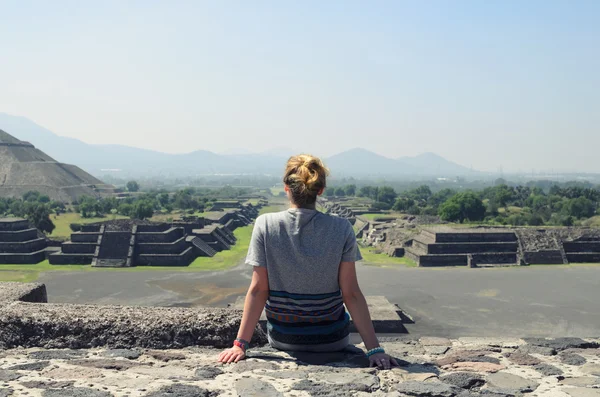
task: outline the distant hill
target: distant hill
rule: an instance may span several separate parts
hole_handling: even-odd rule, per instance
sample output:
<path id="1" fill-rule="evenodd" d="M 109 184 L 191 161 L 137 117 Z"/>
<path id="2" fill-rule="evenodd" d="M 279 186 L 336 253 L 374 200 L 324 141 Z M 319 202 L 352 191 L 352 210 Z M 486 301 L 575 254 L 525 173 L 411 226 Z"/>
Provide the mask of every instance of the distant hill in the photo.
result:
<path id="1" fill-rule="evenodd" d="M 240 153 L 240 149 L 235 149 L 234 154 L 217 154 L 203 149 L 184 154 L 171 154 L 121 145 L 91 145 L 76 139 L 60 136 L 26 118 L 0 113 L 0 128 L 17 138 L 31 143 L 50 156 L 63 162 L 76 165 L 95 175 L 103 175 L 108 170 L 120 170 L 120 176 L 192 176 L 211 174 L 261 174 L 280 175 L 284 167 L 285 161 L 292 151 L 286 148 L 277 148 L 258 154 Z M 393 159 L 382 156 L 364 149 L 355 148 L 324 159 L 334 176 L 374 177 L 380 176 L 405 178 L 428 176 L 445 176 L 450 177 L 471 174 L 475 171 L 449 161 L 431 152 L 414 157 Z"/>
<path id="2" fill-rule="evenodd" d="M 414 157 L 404 157 L 398 158 L 398 161 L 412 166 L 420 170 L 421 173 L 432 174 L 443 176 L 457 176 L 473 174 L 479 172 L 450 161 L 434 153 L 424 153 Z"/>

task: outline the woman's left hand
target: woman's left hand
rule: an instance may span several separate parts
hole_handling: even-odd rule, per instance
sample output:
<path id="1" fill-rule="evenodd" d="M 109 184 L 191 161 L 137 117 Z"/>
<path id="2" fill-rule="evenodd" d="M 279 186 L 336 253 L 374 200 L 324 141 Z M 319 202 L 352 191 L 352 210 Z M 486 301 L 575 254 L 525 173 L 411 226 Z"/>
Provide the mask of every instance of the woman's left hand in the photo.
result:
<path id="1" fill-rule="evenodd" d="M 398 366 L 397 361 L 392 357 L 387 354 L 383 353 L 377 353 L 369 357 L 371 367 L 375 366 L 381 369 L 389 369 L 393 366 Z"/>
<path id="2" fill-rule="evenodd" d="M 221 353 L 218 358 L 218 361 L 224 363 L 236 363 L 246 357 L 245 352 L 243 349 L 237 346 L 233 346 L 233 347 L 222 352 Z"/>

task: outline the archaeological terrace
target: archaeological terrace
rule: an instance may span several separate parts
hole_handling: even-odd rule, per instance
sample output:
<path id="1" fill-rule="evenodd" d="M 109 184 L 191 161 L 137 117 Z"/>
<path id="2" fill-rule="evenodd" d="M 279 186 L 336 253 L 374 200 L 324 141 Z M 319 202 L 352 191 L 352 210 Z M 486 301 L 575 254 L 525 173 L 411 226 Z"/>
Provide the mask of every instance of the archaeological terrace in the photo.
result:
<path id="1" fill-rule="evenodd" d="M 195 258 L 203 256 L 212 257 L 221 251 L 230 249 L 237 241 L 233 233 L 236 228 L 249 225 L 257 216 L 261 205 L 243 204 L 237 201 L 237 208 L 231 208 L 206 218 L 188 217 L 168 223 L 154 223 L 145 221 L 125 220 L 108 221 L 96 224 L 83 225 L 81 230 L 71 234 L 71 240 L 63 243 L 58 247 L 48 247 L 45 236 L 23 219 L 12 218 L 0 219 L 0 264 L 36 264 L 47 258 L 52 265 L 90 264 L 95 267 L 168 266 L 188 266 Z"/>

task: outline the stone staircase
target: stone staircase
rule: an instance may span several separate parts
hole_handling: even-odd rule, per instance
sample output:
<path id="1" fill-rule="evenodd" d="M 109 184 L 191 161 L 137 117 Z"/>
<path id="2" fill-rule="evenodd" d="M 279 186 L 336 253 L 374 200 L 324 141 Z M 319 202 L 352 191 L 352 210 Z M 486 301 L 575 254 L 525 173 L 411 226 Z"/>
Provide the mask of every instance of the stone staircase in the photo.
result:
<path id="1" fill-rule="evenodd" d="M 92 267 L 127 267 L 131 266 L 132 259 L 131 256 L 131 240 L 134 239 L 135 234 L 130 231 L 106 232 L 105 230 L 98 248 L 98 254 L 92 263 Z"/>
<path id="2" fill-rule="evenodd" d="M 213 257 L 217 252 L 210 246 L 204 241 L 198 237 L 192 236 L 190 236 L 190 240 L 189 240 L 201 256 Z"/>

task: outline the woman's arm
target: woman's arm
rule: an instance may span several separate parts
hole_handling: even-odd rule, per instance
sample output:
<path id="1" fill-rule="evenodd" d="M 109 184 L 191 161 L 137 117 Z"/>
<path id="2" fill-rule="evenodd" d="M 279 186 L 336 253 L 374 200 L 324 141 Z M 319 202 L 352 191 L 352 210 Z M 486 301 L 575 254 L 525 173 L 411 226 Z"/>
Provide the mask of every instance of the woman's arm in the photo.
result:
<path id="1" fill-rule="evenodd" d="M 264 267 L 254 266 L 252 281 L 247 293 L 245 301 L 241 324 L 238 332 L 237 337 L 246 341 L 250 341 L 254 332 L 266 303 L 269 293 L 268 278 L 267 269 Z M 241 348 L 237 346 L 233 347 L 222 352 L 218 358 L 218 362 L 228 363 L 237 362 L 245 357 L 245 351 Z"/>
<path id="2" fill-rule="evenodd" d="M 379 347 L 379 343 L 377 338 L 375 332 L 368 308 L 366 300 L 358 284 L 356 273 L 355 262 L 343 262 L 340 264 L 339 277 L 339 282 L 343 297 L 344 302 L 351 316 L 355 326 L 364 342 L 367 350 L 370 350 Z"/>
<path id="3" fill-rule="evenodd" d="M 265 267 L 254 266 L 252 281 L 247 293 L 245 301 L 242 319 L 237 337 L 245 340 L 250 341 L 263 311 L 269 294 L 269 289 L 267 271 Z"/>
<path id="4" fill-rule="evenodd" d="M 355 262 L 341 262 L 339 273 L 339 283 L 342 291 L 344 302 L 351 315 L 355 326 L 362 338 L 367 350 L 371 350 L 379 347 L 379 343 L 375 333 L 366 300 L 358 284 L 356 273 Z M 393 365 L 398 365 L 397 361 L 393 358 L 386 354 L 381 350 L 381 352 L 368 354 L 371 366 L 377 366 L 384 369 L 389 369 Z"/>

